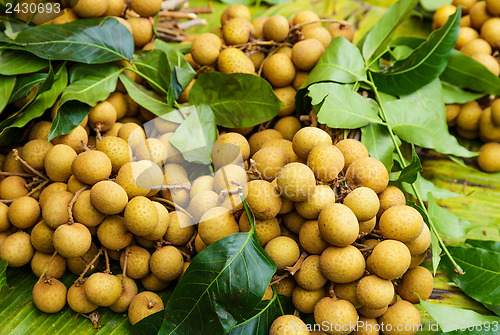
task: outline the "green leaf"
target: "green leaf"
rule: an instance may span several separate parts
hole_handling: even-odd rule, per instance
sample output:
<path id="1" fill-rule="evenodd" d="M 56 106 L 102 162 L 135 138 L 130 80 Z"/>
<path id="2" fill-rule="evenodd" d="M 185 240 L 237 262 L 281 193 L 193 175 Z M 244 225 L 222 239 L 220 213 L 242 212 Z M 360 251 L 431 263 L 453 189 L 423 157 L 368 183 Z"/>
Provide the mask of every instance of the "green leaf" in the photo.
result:
<path id="1" fill-rule="evenodd" d="M 445 154 L 449 154 L 462 157 L 472 157 L 477 156 L 477 153 L 472 152 L 460 146 L 456 138 L 449 133 L 445 113 L 441 85 L 439 79 L 435 79 L 434 81 L 410 95 L 404 96 L 399 100 L 387 102 L 384 106 L 388 124 L 392 127 L 393 131 L 403 140 L 425 148 L 429 148 Z"/>
<path id="2" fill-rule="evenodd" d="M 394 163 L 393 156 L 395 148 L 391 138 L 385 126 L 377 124 L 370 124 L 366 126 L 361 128 L 361 141 L 365 146 L 368 150 L 370 156 L 375 158 L 382 162 L 389 172 L 391 171 Z M 396 137 L 400 144 L 399 138 Z"/>
<path id="3" fill-rule="evenodd" d="M 108 308 L 100 308 L 96 311 L 102 316 L 100 329 L 93 329 L 92 322 L 71 310 L 67 304 L 60 312 L 49 314 L 42 312 L 36 308 L 32 300 L 32 289 L 38 279 L 32 272 L 29 265 L 24 267 L 7 269 L 7 278 L 10 285 L 9 289 L 3 290 L 0 296 L 0 316 L 2 320 L 1 328 L 3 333 L 12 334 L 31 334 L 35 335 L 54 334 L 91 334 L 101 335 L 113 333 L 117 335 L 122 334 L 128 334 L 131 327 L 128 319 L 123 317 L 123 313 L 117 313 L 113 312 Z M 68 288 L 72 285 L 76 277 L 68 272 L 60 279 Z"/>
<path id="4" fill-rule="evenodd" d="M 280 307 L 283 307 L 285 314 L 292 314 L 295 309 L 291 300 L 291 297 L 280 295 L 275 291 L 271 300 L 264 300 L 259 303 L 252 313 L 253 316 L 233 328 L 228 335 L 244 335 L 248 334 L 263 335 L 267 335 L 272 322 L 277 318 L 282 315 Z"/>
<path id="5" fill-rule="evenodd" d="M 18 128 L 22 128 L 32 120 L 42 116 L 47 109 L 53 106 L 64 89 L 68 82 L 68 77 L 66 67 L 64 64 L 59 70 L 55 76 L 55 80 L 48 90 L 44 87 L 48 81 L 40 84 L 38 91 L 42 91 L 25 110 L 21 112 L 14 122 L 8 125 L 8 127 L 2 129 L 2 133 L 0 133 L 0 143 L 8 143 L 15 139 L 11 138 L 5 134 L 5 129 Z M 50 72 L 48 78 L 51 77 Z"/>
<path id="6" fill-rule="evenodd" d="M 494 324 L 490 323 L 485 325 L 485 323 L 479 321 L 476 327 L 471 327 L 472 329 L 468 328 L 464 330 L 460 330 L 442 333 L 440 334 L 443 335 L 497 335 L 500 328 Z M 488 328 L 487 330 L 485 329 Z"/>
<path id="7" fill-rule="evenodd" d="M 70 70 L 80 73 L 85 73 L 86 75 L 78 79 L 71 82 L 64 90 L 62 95 L 60 104 L 63 105 L 68 101 L 75 100 L 82 102 L 91 106 L 95 106 L 99 102 L 104 100 L 115 90 L 118 77 L 123 70 L 116 66 L 111 64 L 101 64 L 95 65 L 77 64 Z"/>
<path id="8" fill-rule="evenodd" d="M 16 80 L 16 84 L 8 101 L 10 103 L 20 99 L 28 97 L 34 87 L 44 82 L 47 78 L 47 73 L 36 73 L 31 75 L 21 76 Z"/>
<path id="9" fill-rule="evenodd" d="M 384 71 L 373 73 L 373 78 L 375 83 L 380 90 L 394 95 L 398 95 L 409 94 L 430 83 L 444 71 L 451 55 L 459 33 L 460 27 L 460 11 L 458 11 L 450 17 L 445 25 L 439 29 L 431 33 L 428 39 L 412 52 L 408 58 L 395 62 L 392 67 Z"/>
<path id="10" fill-rule="evenodd" d="M 202 333 L 225 334 L 248 316 L 249 311 L 253 310 L 261 300 L 276 268 L 274 263 L 261 247 L 255 232 L 239 233 L 233 234 L 212 244 L 194 258 L 181 280 L 177 285 L 165 309 L 165 316 L 160 333 L 177 335 Z"/>
<path id="11" fill-rule="evenodd" d="M 456 216 L 451 212 L 443 208 L 437 204 L 431 192 L 428 195 L 428 212 L 432 219 L 437 230 L 442 236 L 450 238 L 456 238 L 464 236 L 471 229 L 476 226 L 467 221 L 461 219 Z"/>
<path id="12" fill-rule="evenodd" d="M 362 50 L 362 54 L 365 60 L 370 64 L 372 60 L 376 59 L 384 53 L 390 42 L 392 34 L 400 24 L 408 18 L 419 0 L 401 0 L 391 6 L 365 36 L 361 42 L 357 46 Z"/>
<path id="13" fill-rule="evenodd" d="M 382 122 L 378 115 L 379 110 L 376 104 L 369 103 L 370 101 L 346 86 L 330 82 L 328 83 L 320 83 L 312 85 L 308 89 L 308 95 L 312 100 L 311 102 L 317 113 L 319 122 L 333 128 L 348 129 L 353 129 L 362 127 L 372 123 L 378 123 Z"/>
<path id="14" fill-rule="evenodd" d="M 483 240 L 479 240 L 467 239 L 465 242 L 470 245 L 474 247 L 476 247 L 500 253 L 500 242 L 494 241 Z"/>
<path id="15" fill-rule="evenodd" d="M 439 199 L 445 199 L 458 197 L 462 197 L 464 195 L 459 193 L 448 191 L 450 190 L 440 188 L 435 185 L 430 181 L 426 180 L 421 174 L 419 174 L 414 184 L 418 191 L 424 201 L 428 201 L 428 193 L 431 192 L 433 197 Z M 402 186 L 407 193 L 412 194 L 415 198 L 415 194 L 411 186 L 411 185 L 404 183 Z"/>
<path id="16" fill-rule="evenodd" d="M 58 108 L 56 116 L 52 123 L 50 132 L 48 138 L 49 141 L 53 139 L 54 137 L 67 134 L 80 124 L 83 120 L 88 114 L 90 110 L 90 106 L 86 104 L 76 100 L 72 100 L 65 103 Z"/>
<path id="17" fill-rule="evenodd" d="M 433 12 L 442 7 L 446 5 L 448 5 L 452 3 L 452 0 L 420 0 L 420 4 L 424 10 L 431 12 Z"/>
<path id="18" fill-rule="evenodd" d="M 342 83 L 354 83 L 354 82 L 366 80 L 366 72 L 363 58 L 359 50 L 349 41 L 342 37 L 338 37 L 333 39 L 316 65 L 309 74 L 305 82 L 303 83 L 302 88 L 307 88 L 310 84 L 326 81 L 332 81 Z"/>
<path id="19" fill-rule="evenodd" d="M 92 19 L 83 19 L 60 25 L 43 25 L 20 31 L 15 39 L 11 41 L 7 47 L 11 49 L 20 49 L 34 54 L 40 58 L 54 60 L 65 60 L 90 64 L 100 64 L 122 59 L 131 59 L 134 51 L 133 37 L 126 27 L 114 18 L 94 18 Z"/>
<path id="20" fill-rule="evenodd" d="M 478 92 L 490 94 L 500 95 L 500 78 L 495 75 L 481 64 L 470 57 L 455 50 L 449 60 L 446 68 L 441 77 L 442 80 L 462 88 L 466 88 Z"/>
<path id="21" fill-rule="evenodd" d="M 0 258 L 0 292 L 2 291 L 4 287 L 7 287 L 6 271 L 8 264 L 6 260 Z"/>
<path id="22" fill-rule="evenodd" d="M 209 72 L 201 74 L 191 89 L 189 97 L 190 103 L 196 105 L 207 105 L 211 107 L 215 115 L 217 124 L 229 128 L 248 127 L 256 125 L 270 120 L 278 114 L 280 110 L 281 103 L 274 93 L 270 84 L 264 79 L 255 75 L 238 73 L 234 74 L 228 74 L 216 72 Z"/>
<path id="23" fill-rule="evenodd" d="M 143 86 L 136 83 L 125 74 L 123 72 L 119 77 L 121 81 L 124 85 L 127 91 L 131 98 L 141 106 L 158 116 L 160 116 L 175 109 L 171 107 L 171 106 L 164 102 L 160 96 L 156 93 L 154 91 L 148 90 Z"/>
<path id="24" fill-rule="evenodd" d="M 179 150 L 186 161 L 204 164 L 211 164 L 211 151 L 217 137 L 217 127 L 215 121 L 215 117 L 210 107 L 205 105 L 199 106 L 191 106 L 187 108 L 192 110 L 187 119 L 182 122 L 170 139 L 170 142 Z"/>
<path id="25" fill-rule="evenodd" d="M 161 50 L 153 49 L 155 50 L 141 51 L 135 54 L 131 63 L 135 67 L 142 77 L 146 79 L 152 88 L 160 94 L 166 95 L 169 88 L 171 79 L 167 57 L 165 53 Z"/>
<path id="26" fill-rule="evenodd" d="M 42 70 L 48 66 L 48 61 L 38 58 L 27 52 L 22 51 L 18 50 L 13 50 L 5 49 L 0 51 L 0 75 L 14 75 L 32 73 Z"/>
<path id="27" fill-rule="evenodd" d="M 444 267 L 451 277 L 454 282 L 470 297 L 482 303 L 496 305 L 500 305 L 500 253 L 479 248 L 460 246 L 448 246 L 448 249 L 459 266 L 465 271 L 465 275 L 459 275 L 454 272 L 453 266 L 449 260 L 443 260 Z"/>
<path id="28" fill-rule="evenodd" d="M 474 92 L 466 91 L 458 87 L 447 82 L 442 82 L 443 90 L 443 99 L 446 104 L 462 104 L 479 99 L 485 95 L 485 93 L 478 93 Z"/>
<path id="29" fill-rule="evenodd" d="M 158 334 L 163 320 L 164 311 L 159 311 L 141 320 L 132 327 L 130 333 L 133 335 L 145 335 Z"/>
<path id="30" fill-rule="evenodd" d="M 432 303 L 420 299 L 420 303 L 425 310 L 438 322 L 440 328 L 445 332 L 457 330 L 464 330 L 472 325 L 483 325 L 486 323 L 496 323 L 498 325 L 500 318 L 495 316 L 483 315 L 471 310 L 464 309 Z"/>
<path id="31" fill-rule="evenodd" d="M 14 76 L 8 76 L 0 75 L 0 113 L 2 112 L 9 102 L 9 99 L 15 87 L 16 83 L 16 77 Z"/>
<path id="32" fill-rule="evenodd" d="M 433 274 L 435 275 L 441 260 L 441 255 L 442 249 L 439 243 L 439 238 L 433 230 L 431 230 L 431 246 L 432 260 Z M 425 218 L 424 214 L 423 217 Z"/>
<path id="33" fill-rule="evenodd" d="M 399 173 L 398 177 L 395 181 L 395 183 L 400 183 L 404 182 L 409 184 L 413 184 L 416 180 L 420 172 L 424 171 L 423 170 L 419 157 L 416 152 L 414 145 L 412 143 L 412 159 L 410 163 Z"/>

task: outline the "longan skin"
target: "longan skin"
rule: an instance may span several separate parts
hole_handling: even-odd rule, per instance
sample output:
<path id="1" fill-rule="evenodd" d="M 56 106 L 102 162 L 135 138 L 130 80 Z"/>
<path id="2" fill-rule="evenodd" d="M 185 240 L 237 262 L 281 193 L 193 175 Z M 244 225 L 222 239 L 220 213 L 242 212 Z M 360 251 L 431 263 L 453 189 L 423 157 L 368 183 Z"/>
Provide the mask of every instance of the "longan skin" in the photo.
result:
<path id="1" fill-rule="evenodd" d="M 304 313 L 311 313 L 314 311 L 314 307 L 318 301 L 325 297 L 325 291 L 323 287 L 315 290 L 307 290 L 301 287 L 302 286 L 297 286 L 293 292 L 292 299 L 293 303 L 297 310 Z"/>
<path id="2" fill-rule="evenodd" d="M 51 280 L 43 280 L 36 283 L 33 288 L 32 293 L 33 302 L 37 308 L 43 312 L 48 313 L 55 313 L 61 310 L 66 304 L 66 296 L 67 290 L 64 284 L 54 278 L 49 279 Z"/>
<path id="3" fill-rule="evenodd" d="M 361 158 L 366 157 L 370 157 L 367 149 L 362 142 L 352 139 L 343 139 L 334 145 L 341 151 L 345 161 L 344 170 L 347 170 L 353 162 Z"/>
<path id="4" fill-rule="evenodd" d="M 434 280 L 432 273 L 424 267 L 418 266 L 414 268 L 407 271 L 403 276 L 397 287 L 397 291 L 401 298 L 414 304 L 416 304 L 420 302 L 419 298 L 425 301 L 431 296 L 433 288 Z"/>
<path id="5" fill-rule="evenodd" d="M 306 161 L 311 150 L 312 150 L 317 146 L 321 144 L 332 145 L 332 140 L 330 135 L 321 129 L 314 127 L 304 127 L 297 132 L 293 138 L 292 143 L 294 151 L 298 157 L 304 161 Z"/>
<path id="6" fill-rule="evenodd" d="M 429 228 L 425 223 L 424 225 L 421 233 L 415 240 L 408 242 L 405 243 L 409 250 L 412 255 L 419 255 L 427 251 L 430 245 L 431 241 L 431 234 Z"/>
<path id="7" fill-rule="evenodd" d="M 263 69 L 263 73 L 265 77 L 272 85 L 274 87 L 280 88 L 288 86 L 292 83 L 295 77 L 296 71 L 295 67 L 291 59 L 286 55 L 281 53 L 277 53 L 267 57 L 264 62 Z"/>
<path id="8" fill-rule="evenodd" d="M 353 162 L 346 172 L 346 176 L 348 184 L 354 186 L 362 186 L 369 187 L 378 194 L 387 188 L 389 180 L 389 175 L 387 170 L 381 162 L 371 157 L 364 157 Z"/>
<path id="9" fill-rule="evenodd" d="M 410 303 L 406 301 L 402 300 L 397 302 L 388 308 L 386 312 L 381 316 L 379 322 L 382 322 L 387 325 L 392 325 L 392 327 L 387 326 L 383 333 L 385 335 L 412 335 L 416 334 L 419 328 L 421 321 L 420 313 L 415 306 Z M 398 325 L 405 325 L 403 332 L 400 329 L 396 330 Z M 406 325 L 413 325 L 410 327 L 406 327 Z"/>
<path id="10" fill-rule="evenodd" d="M 335 195 L 333 190 L 327 185 L 317 185 L 314 191 L 310 197 L 306 201 L 300 202 L 295 202 L 295 209 L 300 215 L 306 219 L 310 220 L 314 220 L 318 219 L 321 211 L 331 203 L 335 203 Z"/>
<path id="11" fill-rule="evenodd" d="M 332 245 L 338 247 L 345 247 L 353 243 L 357 239 L 359 232 L 359 225 L 355 215 L 347 206 L 337 203 L 332 203 L 324 208 L 319 215 L 318 222 L 319 229 L 323 238 Z"/>
<path id="12" fill-rule="evenodd" d="M 306 221 L 300 229 L 299 236 L 299 240 L 302 248 L 311 254 L 321 255 L 325 249 L 330 246 L 323 238 L 320 232 L 317 219 L 313 221 Z"/>
<path id="13" fill-rule="evenodd" d="M 373 275 L 371 276 L 367 276 L 361 279 L 358 283 L 356 289 L 357 296 L 360 303 L 364 306 L 373 309 L 380 309 L 388 306 L 391 302 L 394 296 L 394 286 L 390 280 L 383 279 L 377 276 Z"/>
<path id="14" fill-rule="evenodd" d="M 294 278 L 298 285 L 307 290 L 316 290 L 322 287 L 326 284 L 328 280 L 322 273 L 320 269 L 320 255 L 309 255 L 303 262 L 300 269 L 295 273 Z"/>
<path id="15" fill-rule="evenodd" d="M 281 195 L 295 202 L 305 201 L 308 197 L 312 195 L 315 189 L 316 181 L 312 170 L 304 164 L 300 163 L 289 163 L 283 168 L 277 178 L 277 185 Z"/>
<path id="16" fill-rule="evenodd" d="M 239 232 L 239 227 L 231 213 L 226 208 L 220 207 L 214 207 L 201 216 L 198 231 L 203 242 L 207 245 L 209 245 L 223 238 L 235 233 Z"/>
<path id="17" fill-rule="evenodd" d="M 328 144 L 321 144 L 314 147 L 309 153 L 307 157 L 307 164 L 311 169 L 315 175 L 316 178 L 324 182 L 330 182 L 337 178 L 339 173 L 343 170 L 345 163 L 344 158 L 340 150 L 335 146 Z"/>
<path id="18" fill-rule="evenodd" d="M 341 248 L 337 247 L 330 247 L 324 250 L 320 258 L 320 267 L 324 276 L 335 283 L 348 283 L 359 279 L 363 274 L 365 270 L 365 259 L 359 250 L 355 246 L 349 245 Z"/>
<path id="19" fill-rule="evenodd" d="M 410 242 L 416 239 L 422 232 L 424 223 L 422 217 L 418 211 L 412 207 L 405 205 L 401 205 L 392 207 L 385 211 L 380 218 L 379 227 L 381 232 L 386 238 L 398 240 L 402 242 Z"/>
<path id="20" fill-rule="evenodd" d="M 409 249 L 402 242 L 394 240 L 384 240 L 375 247 L 367 260 L 367 264 L 371 271 L 372 270 L 380 277 L 385 279 L 392 280 L 402 276 L 409 268 L 411 260 L 411 255 Z"/>
<path id="21" fill-rule="evenodd" d="M 300 255 L 300 251 L 298 246 L 296 242 L 289 237 L 279 236 L 269 241 L 265 247 L 265 250 L 272 259 L 273 259 L 277 266 L 278 271 L 282 271 L 289 267 L 293 266 L 298 259 Z"/>
<path id="22" fill-rule="evenodd" d="M 350 193 L 344 198 L 343 204 L 350 208 L 356 216 L 359 221 L 367 221 L 375 217 L 379 210 L 380 206 L 379 199 L 377 195 L 372 189 L 365 187 L 361 187 L 354 190 Z"/>
<path id="23" fill-rule="evenodd" d="M 377 214 L 377 217 L 380 217 L 385 211 L 391 207 L 399 205 L 406 205 L 406 199 L 403 192 L 398 188 L 394 186 L 390 185 L 385 190 L 378 194 L 380 204 L 380 208 Z"/>
<path id="24" fill-rule="evenodd" d="M 328 335 L 346 335 L 352 332 L 355 328 L 359 317 L 356 310 L 352 304 L 348 301 L 339 299 L 335 300 L 326 296 L 318 302 L 314 308 L 314 318 L 316 323 L 321 325 L 324 322 L 332 326 L 325 330 Z"/>
<path id="25" fill-rule="evenodd" d="M 306 325 L 299 317 L 292 315 L 282 315 L 273 321 L 269 331 L 269 335 L 310 335 Z"/>
<path id="26" fill-rule="evenodd" d="M 484 144 L 480 149 L 481 153 L 476 160 L 478 164 L 481 169 L 486 172 L 496 172 L 500 171 L 500 144 L 495 142 L 493 142 Z"/>

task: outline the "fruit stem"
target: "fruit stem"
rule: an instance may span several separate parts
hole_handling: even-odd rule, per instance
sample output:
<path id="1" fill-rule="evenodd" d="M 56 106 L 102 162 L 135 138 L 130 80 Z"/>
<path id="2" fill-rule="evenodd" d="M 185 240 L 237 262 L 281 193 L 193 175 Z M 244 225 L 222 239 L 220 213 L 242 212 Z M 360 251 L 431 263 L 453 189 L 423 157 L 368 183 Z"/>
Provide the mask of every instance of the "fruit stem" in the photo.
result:
<path id="1" fill-rule="evenodd" d="M 39 278 L 37 282 L 39 282 L 44 278 L 54 259 L 57 254 L 57 250 L 56 252 L 55 250 L 49 261 L 47 265 L 42 273 Z"/>
<path id="2" fill-rule="evenodd" d="M 127 276 L 126 274 L 127 270 L 128 261 L 128 257 L 130 253 L 130 246 L 127 246 L 125 250 L 124 259 L 124 264 L 122 272 L 122 277 L 121 281 L 122 287 L 122 293 L 125 289 L 125 280 Z"/>
<path id="3" fill-rule="evenodd" d="M 287 267 L 286 269 L 292 276 L 298 271 L 299 271 L 303 262 L 308 255 L 308 253 L 307 252 L 303 252 L 300 256 L 296 263 L 291 267 Z"/>
<path id="4" fill-rule="evenodd" d="M 178 210 L 185 214 L 192 220 L 193 218 L 191 214 L 190 214 L 180 206 L 176 206 L 175 203 L 167 199 L 162 198 L 158 197 L 155 197 L 151 200 L 162 202 L 167 204 L 173 207 L 176 211 Z"/>
<path id="5" fill-rule="evenodd" d="M 70 225 L 74 223 L 74 220 L 72 210 L 73 205 L 74 205 L 81 193 L 89 188 L 89 186 L 84 186 L 76 192 L 74 196 L 68 205 L 67 209 L 68 213 L 68 224 L 70 224 Z"/>
<path id="6" fill-rule="evenodd" d="M 101 249 L 100 248 L 97 254 L 96 254 L 92 260 L 88 263 L 86 267 L 82 272 L 75 282 L 74 282 L 76 286 L 80 286 L 84 281 L 83 279 L 86 274 L 90 268 L 92 266 L 102 253 L 104 251 Z"/>
<path id="7" fill-rule="evenodd" d="M 35 175 L 38 176 L 44 180 L 48 180 L 48 178 L 38 171 L 32 167 L 24 160 L 19 156 L 19 153 L 17 149 L 13 149 L 13 154 L 16 160 L 20 161 L 23 165 Z"/>
<path id="8" fill-rule="evenodd" d="M 436 236 L 439 244 L 453 265 L 455 270 L 458 274 L 463 274 L 465 273 L 462 269 L 456 262 L 450 253 L 442 239 L 439 234 L 420 194 L 414 183 L 411 183 L 412 190 L 413 190 L 419 204 L 426 216 L 431 230 Z M 388 131 L 397 153 L 400 159 L 403 168 L 406 168 L 408 165 L 398 145 L 398 143 L 391 127 L 387 121 L 387 118 L 384 107 L 377 88 L 374 82 L 372 74 L 369 70 L 368 73 L 370 79 L 369 84 L 372 88 L 374 92 L 378 105 L 379 103 L 381 115 Z"/>
<path id="9" fill-rule="evenodd" d="M 335 23 L 340 22 L 339 20 L 329 19 L 319 19 L 321 20 L 317 20 L 305 22 L 295 25 L 294 26 L 290 28 L 289 32 L 299 29 L 303 26 L 314 23 Z"/>
<path id="10" fill-rule="evenodd" d="M 105 248 L 103 248 L 104 253 L 105 257 L 106 269 L 104 272 L 104 273 L 109 274 L 111 274 L 109 258 L 107 251 L 107 249 Z"/>

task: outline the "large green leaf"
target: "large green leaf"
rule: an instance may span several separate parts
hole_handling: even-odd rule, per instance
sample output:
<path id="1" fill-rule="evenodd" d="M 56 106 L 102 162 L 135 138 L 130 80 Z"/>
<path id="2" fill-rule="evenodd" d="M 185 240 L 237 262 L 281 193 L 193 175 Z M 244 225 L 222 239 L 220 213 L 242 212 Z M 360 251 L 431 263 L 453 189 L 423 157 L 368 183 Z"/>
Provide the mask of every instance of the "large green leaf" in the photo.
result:
<path id="1" fill-rule="evenodd" d="M 293 314 L 295 307 L 292 302 L 291 297 L 280 295 L 275 291 L 271 300 L 264 300 L 259 303 L 252 314 L 254 314 L 252 318 L 247 319 L 232 329 L 228 335 L 245 335 L 249 334 L 256 335 L 268 335 L 269 329 L 272 323 L 277 317 L 281 316 L 283 311 L 286 314 Z"/>
<path id="2" fill-rule="evenodd" d="M 217 137 L 217 128 L 213 112 L 209 106 L 202 105 L 187 107 L 192 110 L 188 117 L 180 125 L 170 139 L 170 141 L 181 153 L 184 159 L 190 162 L 194 162 L 202 164 L 211 164 L 211 151 Z"/>
<path id="3" fill-rule="evenodd" d="M 13 50 L 5 49 L 0 51 L 0 75 L 14 75 L 30 73 L 36 72 L 42 70 L 48 66 L 48 61 L 34 56 L 30 53 L 19 50 Z"/>
<path id="4" fill-rule="evenodd" d="M 163 95 L 166 95 L 170 85 L 171 79 L 168 62 L 166 54 L 162 50 L 154 49 L 155 50 L 141 51 L 135 54 L 132 61 L 132 65 L 136 68 L 143 78 L 145 78 L 153 89 Z"/>
<path id="5" fill-rule="evenodd" d="M 238 73 L 234 74 L 227 74 L 215 72 L 208 72 L 199 76 L 192 88 L 190 92 L 189 99 L 190 103 L 196 105 L 201 105 L 205 104 L 211 107 L 216 117 L 217 124 L 229 128 L 248 127 L 256 125 L 269 120 L 276 116 L 280 110 L 281 103 L 274 93 L 270 84 L 264 79 L 255 75 Z"/>
<path id="6" fill-rule="evenodd" d="M 314 68 L 312 69 L 302 87 L 305 88 L 314 83 L 325 81 L 332 81 L 342 83 L 353 83 L 357 81 L 362 81 L 366 79 L 366 72 L 363 58 L 359 50 L 351 43 L 343 37 L 338 37 L 333 39 L 320 59 Z"/>
<path id="7" fill-rule="evenodd" d="M 40 84 L 44 82 L 47 78 L 47 73 L 36 73 L 29 75 L 17 77 L 19 78 L 14 82 L 16 83 L 9 100 L 9 97 L 7 101 L 11 103 L 19 99 L 28 97 L 31 91 L 35 86 Z"/>
<path id="8" fill-rule="evenodd" d="M 77 76 L 78 79 L 72 80 L 70 85 L 65 88 L 62 94 L 60 104 L 63 105 L 68 101 L 75 100 L 82 102 L 91 106 L 95 106 L 99 102 L 104 100 L 115 90 L 118 77 L 122 70 L 117 66 L 110 64 L 99 64 L 95 65 L 77 64 L 71 70 L 72 73 L 85 73 L 84 77 Z"/>
<path id="9" fill-rule="evenodd" d="M 347 86 L 338 84 L 331 82 L 314 84 L 308 88 L 308 96 L 312 99 L 311 103 L 314 107 L 317 113 L 319 122 L 327 125 L 332 128 L 349 129 L 354 129 L 362 127 L 372 123 L 378 123 L 382 122 L 378 115 L 379 111 L 377 105 L 372 103 L 368 100 Z"/>
<path id="10" fill-rule="evenodd" d="M 447 82 L 442 82 L 443 90 L 443 99 L 446 104 L 462 104 L 479 99 L 485 95 L 485 93 L 478 93 L 474 92 L 466 91 L 454 85 Z"/>
<path id="11" fill-rule="evenodd" d="M 7 284 L 6 275 L 6 271 L 8 264 L 6 260 L 0 258 L 0 292 L 2 292 L 3 288 L 8 286 Z"/>
<path id="12" fill-rule="evenodd" d="M 36 308 L 31 298 L 32 289 L 38 278 L 32 272 L 28 264 L 28 267 L 14 268 L 7 268 L 7 277 L 10 288 L 9 290 L 4 290 L 0 296 L 0 316 L 2 319 L 2 324 L 0 327 L 2 334 L 30 334 L 35 335 L 58 334 L 72 335 L 93 333 L 94 334 L 112 334 L 117 335 L 124 334 L 128 334 L 131 326 L 127 318 L 124 318 L 122 313 L 114 313 L 108 308 L 100 308 L 96 311 L 102 316 L 100 329 L 93 329 L 92 323 L 87 319 L 71 310 L 67 305 L 60 312 L 52 314 L 43 313 Z M 60 280 L 68 287 L 73 284 L 77 276 L 67 273 Z"/>
<path id="13" fill-rule="evenodd" d="M 391 40 L 391 35 L 402 22 L 407 19 L 418 2 L 418 0 L 401 0 L 390 7 L 385 13 L 358 44 L 358 47 L 362 50 L 362 54 L 365 60 L 367 60 L 370 64 L 372 60 L 377 58 L 384 53 Z"/>
<path id="14" fill-rule="evenodd" d="M 467 150 L 458 144 L 456 138 L 449 133 L 446 121 L 442 93 L 442 88 L 439 79 L 435 79 L 434 81 L 410 95 L 404 96 L 399 100 L 390 101 L 384 104 L 387 121 L 392 128 L 395 134 L 405 141 L 426 148 L 434 149 L 442 153 L 463 157 L 473 157 L 478 154 Z"/>
<path id="15" fill-rule="evenodd" d="M 449 246 L 448 248 L 453 257 L 460 267 L 465 271 L 465 275 L 459 275 L 455 273 L 452 264 L 446 258 L 443 262 L 445 268 L 452 278 L 455 283 L 468 295 L 477 301 L 488 304 L 496 305 L 500 305 L 500 253 L 479 248 L 462 246 Z"/>
<path id="16" fill-rule="evenodd" d="M 496 252 L 500 253 L 500 242 L 495 241 L 481 240 L 467 239 L 465 242 L 470 245 L 476 247 Z"/>
<path id="17" fill-rule="evenodd" d="M 14 76 L 8 76 L 0 75 L 0 113 L 2 112 L 7 105 L 16 84 L 16 77 Z"/>
<path id="18" fill-rule="evenodd" d="M 440 75 L 445 70 L 449 58 L 450 58 L 460 30 L 460 11 L 458 11 L 450 17 L 445 25 L 431 34 L 428 39 L 417 48 L 405 59 L 395 62 L 393 66 L 383 71 L 373 73 L 373 78 L 379 90 L 395 95 L 402 95 L 411 93 L 428 84 Z"/>
<path id="19" fill-rule="evenodd" d="M 488 315 L 483 315 L 471 310 L 464 309 L 447 306 L 444 305 L 431 303 L 426 301 L 420 300 L 421 304 L 424 308 L 438 323 L 440 328 L 445 332 L 466 329 L 470 327 L 472 328 L 476 325 L 481 325 L 484 326 L 487 322 L 491 325 L 500 323 L 500 317 Z"/>
<path id="20" fill-rule="evenodd" d="M 249 313 L 258 305 L 276 269 L 275 264 L 263 250 L 255 233 L 251 231 L 247 233 L 236 233 L 214 243 L 194 258 L 181 280 L 177 285 L 165 309 L 165 317 L 160 332 L 164 334 L 225 334 L 235 326 L 249 317 Z"/>
<path id="21" fill-rule="evenodd" d="M 61 25 L 44 25 L 20 31 L 14 40 L 8 41 L 10 43 L 7 47 L 13 49 L 19 49 L 30 52 L 43 59 L 58 60 L 66 60 L 91 64 L 100 64 L 122 59 L 131 59 L 134 51 L 133 37 L 126 27 L 114 18 L 94 18 L 92 19 L 83 19 Z"/>
<path id="22" fill-rule="evenodd" d="M 130 97 L 141 106 L 158 116 L 160 116 L 173 110 L 175 110 L 169 105 L 155 92 L 147 89 L 143 86 L 136 83 L 126 74 L 122 73 L 119 77 L 121 81 L 124 85 Z"/>
<path id="23" fill-rule="evenodd" d="M 404 183 L 413 184 L 416 180 L 419 174 L 423 171 L 420 160 L 413 145 L 412 146 L 412 158 L 410 162 L 400 171 L 394 174 L 397 177 L 395 179 L 391 178 L 394 182 L 395 183 Z"/>
<path id="24" fill-rule="evenodd" d="M 72 100 L 67 102 L 58 108 L 56 116 L 52 122 L 51 129 L 48 138 L 49 141 L 53 139 L 54 137 L 67 134 L 80 124 L 83 120 L 88 114 L 90 110 L 90 106 L 81 102 L 76 100 Z"/>
<path id="25" fill-rule="evenodd" d="M 459 218 L 455 215 L 449 211 L 443 208 L 437 204 L 432 194 L 428 194 L 428 210 L 431 217 L 438 232 L 444 237 L 455 238 L 464 236 L 471 229 L 478 226 L 474 225 L 467 221 Z"/>
<path id="26" fill-rule="evenodd" d="M 395 148 L 392 140 L 385 126 L 377 124 L 370 124 L 366 126 L 361 128 L 361 141 L 365 146 L 368 150 L 370 156 L 375 158 L 382 162 L 389 172 L 391 171 L 394 163 L 393 156 Z"/>
<path id="27" fill-rule="evenodd" d="M 478 92 L 500 95 L 500 78 L 495 75 L 481 64 L 470 57 L 460 52 L 455 50 L 449 60 L 446 68 L 440 77 L 444 81 L 450 83 L 461 88 L 466 88 Z"/>

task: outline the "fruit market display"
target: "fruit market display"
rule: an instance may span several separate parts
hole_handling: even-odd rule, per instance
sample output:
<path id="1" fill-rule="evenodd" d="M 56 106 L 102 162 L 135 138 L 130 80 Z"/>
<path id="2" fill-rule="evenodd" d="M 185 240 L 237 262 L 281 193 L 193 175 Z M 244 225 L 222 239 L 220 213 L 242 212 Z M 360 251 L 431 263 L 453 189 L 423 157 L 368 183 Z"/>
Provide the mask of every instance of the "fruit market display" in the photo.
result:
<path id="1" fill-rule="evenodd" d="M 333 16 L 311 8 L 259 12 L 260 4 L 218 4 L 180 1 L 90 0 L 47 2 L 32 0 L 5 7 L 0 34 L 0 147 L 0 305 L 7 314 L 1 333 L 27 331 L 40 321 L 20 321 L 16 313 L 33 313 L 50 321 L 63 333 L 116 332 L 139 334 L 441 334 L 470 327 L 498 326 L 499 297 L 483 284 L 498 282 L 498 224 L 463 221 L 435 201 L 458 195 L 435 186 L 423 177 L 420 157 L 428 152 L 449 157 L 463 166 L 473 158 L 484 172 L 500 172 L 500 87 L 495 1 L 455 1 L 428 14 L 433 31 L 425 37 L 408 37 L 398 33 L 425 4 L 414 0 L 395 2 L 367 28 L 360 17 Z M 438 270 L 457 284 L 456 293 L 473 307 L 434 302 L 445 296 Z M 447 129 L 453 126 L 460 137 L 485 141 L 483 147 L 461 145 Z M 25 307 L 19 309 L 16 296 L 27 287 Z M 57 13 L 48 13 L 48 5 L 62 9 Z M 40 12 L 29 14 L 31 4 Z M 484 239 L 472 234 L 480 230 Z"/>

